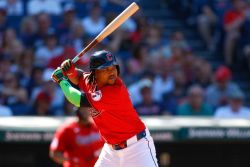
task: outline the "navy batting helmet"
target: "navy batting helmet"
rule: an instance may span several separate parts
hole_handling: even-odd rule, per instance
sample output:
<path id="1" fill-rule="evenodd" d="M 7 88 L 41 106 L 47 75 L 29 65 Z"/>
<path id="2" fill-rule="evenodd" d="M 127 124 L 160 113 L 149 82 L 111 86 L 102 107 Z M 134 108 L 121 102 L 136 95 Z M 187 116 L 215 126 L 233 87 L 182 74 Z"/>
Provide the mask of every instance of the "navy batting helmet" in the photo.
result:
<path id="1" fill-rule="evenodd" d="M 102 51 L 98 51 L 93 54 L 90 59 L 90 70 L 93 71 L 93 70 L 107 68 L 105 67 L 116 65 L 118 72 L 119 74 L 119 66 L 118 64 L 115 56 L 111 54 L 111 52 L 104 50 L 100 50 Z"/>

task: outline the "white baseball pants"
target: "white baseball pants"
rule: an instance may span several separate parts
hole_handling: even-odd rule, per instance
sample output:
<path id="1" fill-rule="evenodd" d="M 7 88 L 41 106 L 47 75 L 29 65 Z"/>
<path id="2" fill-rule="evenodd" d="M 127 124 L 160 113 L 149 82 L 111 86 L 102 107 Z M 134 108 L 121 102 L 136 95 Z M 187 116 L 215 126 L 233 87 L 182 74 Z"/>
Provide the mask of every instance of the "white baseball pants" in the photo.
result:
<path id="1" fill-rule="evenodd" d="M 156 156 L 156 152 L 153 140 L 147 128 L 146 131 L 146 136 L 138 141 L 134 141 L 134 142 L 131 140 L 133 137 L 128 140 L 130 142 L 126 148 L 120 150 L 116 150 L 112 149 L 112 147 L 106 143 L 104 145 L 98 160 L 97 161 L 94 167 L 158 167 L 157 159 Z"/>

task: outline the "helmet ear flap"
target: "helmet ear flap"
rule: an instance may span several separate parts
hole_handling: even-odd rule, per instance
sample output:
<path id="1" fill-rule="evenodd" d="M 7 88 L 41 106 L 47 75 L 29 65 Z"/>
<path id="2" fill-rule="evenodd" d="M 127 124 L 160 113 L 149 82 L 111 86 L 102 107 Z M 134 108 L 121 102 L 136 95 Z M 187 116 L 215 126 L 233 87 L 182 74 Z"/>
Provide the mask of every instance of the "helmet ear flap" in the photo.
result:
<path id="1" fill-rule="evenodd" d="M 119 76 L 120 74 L 120 69 L 119 65 L 116 65 L 117 73 Z"/>

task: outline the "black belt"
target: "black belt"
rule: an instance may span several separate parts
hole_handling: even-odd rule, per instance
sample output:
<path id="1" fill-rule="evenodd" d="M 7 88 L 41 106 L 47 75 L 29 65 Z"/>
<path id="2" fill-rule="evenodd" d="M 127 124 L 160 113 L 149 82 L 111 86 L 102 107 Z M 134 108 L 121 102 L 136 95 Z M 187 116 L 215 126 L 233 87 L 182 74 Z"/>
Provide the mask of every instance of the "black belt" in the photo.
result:
<path id="1" fill-rule="evenodd" d="M 129 145 L 127 145 L 127 141 L 125 141 L 121 142 L 122 143 L 112 145 L 112 148 L 115 150 L 120 150 L 125 148 Z M 137 139 L 137 141 L 138 141 L 146 136 L 146 131 L 144 130 L 142 131 L 136 135 Z"/>

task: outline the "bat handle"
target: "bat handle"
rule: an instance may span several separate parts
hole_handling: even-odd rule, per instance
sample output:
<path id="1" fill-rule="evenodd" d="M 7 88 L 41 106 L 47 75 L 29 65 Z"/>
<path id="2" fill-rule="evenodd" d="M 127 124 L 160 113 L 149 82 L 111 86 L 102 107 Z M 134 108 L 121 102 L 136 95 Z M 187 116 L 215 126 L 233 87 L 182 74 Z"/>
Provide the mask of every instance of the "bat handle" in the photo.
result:
<path id="1" fill-rule="evenodd" d="M 87 52 L 97 44 L 98 44 L 98 40 L 96 38 L 87 46 L 86 47 L 86 48 L 79 53 L 79 54 L 74 57 L 72 61 L 74 64 Z"/>
<path id="2" fill-rule="evenodd" d="M 72 61 L 74 64 L 81 58 L 77 55 L 77 56 L 74 57 Z"/>

